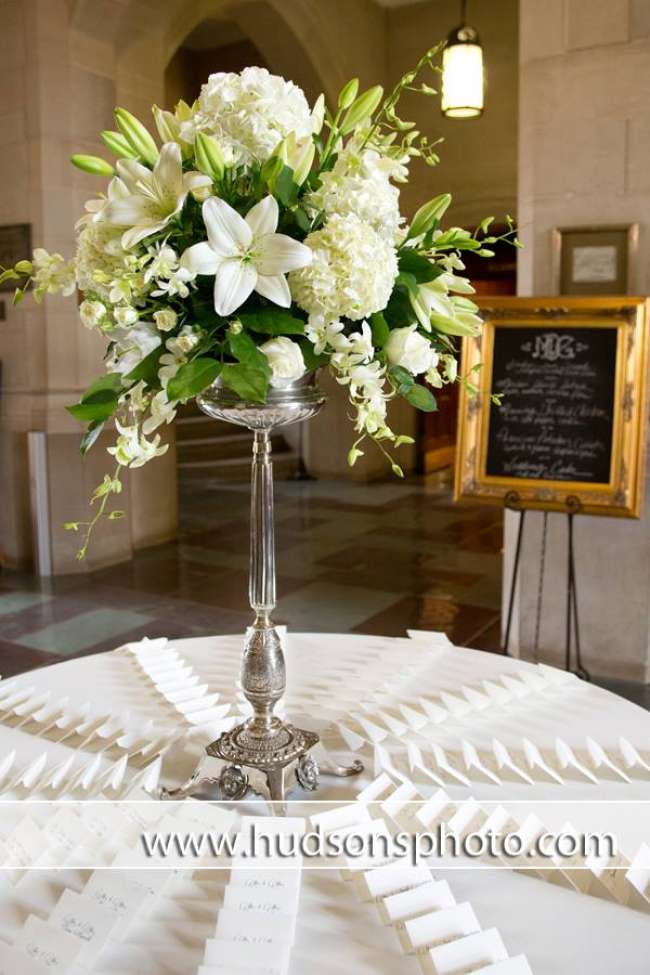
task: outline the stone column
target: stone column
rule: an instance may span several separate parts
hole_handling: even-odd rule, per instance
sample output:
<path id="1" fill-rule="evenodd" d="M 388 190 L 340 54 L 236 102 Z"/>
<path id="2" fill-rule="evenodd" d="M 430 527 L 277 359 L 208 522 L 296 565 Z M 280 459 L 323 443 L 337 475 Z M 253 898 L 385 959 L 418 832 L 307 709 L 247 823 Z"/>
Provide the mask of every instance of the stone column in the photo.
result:
<path id="1" fill-rule="evenodd" d="M 524 248 L 519 255 L 519 293 L 523 295 L 552 295 L 552 229 L 557 226 L 640 222 L 640 247 L 635 273 L 634 293 L 650 293 L 650 167 L 650 125 L 647 108 L 650 103 L 650 8 L 646 0 L 545 0 L 521 0 L 518 224 Z M 639 521 L 581 516 L 575 522 L 577 581 L 584 664 L 596 675 L 650 681 L 650 498 L 646 497 L 645 512 Z M 560 664 L 564 652 L 567 540 L 565 516 L 549 515 L 540 659 Z M 529 657 L 534 640 L 543 514 L 529 513 L 513 634 L 516 653 Z M 506 515 L 504 587 L 507 591 L 516 528 L 514 515 Z"/>

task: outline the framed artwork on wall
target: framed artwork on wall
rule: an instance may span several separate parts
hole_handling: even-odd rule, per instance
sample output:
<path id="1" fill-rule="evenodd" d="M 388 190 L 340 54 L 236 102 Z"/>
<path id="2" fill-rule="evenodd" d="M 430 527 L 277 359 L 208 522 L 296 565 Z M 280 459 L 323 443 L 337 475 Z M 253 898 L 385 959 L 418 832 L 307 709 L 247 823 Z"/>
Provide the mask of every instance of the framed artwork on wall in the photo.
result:
<path id="1" fill-rule="evenodd" d="M 553 231 L 553 279 L 555 292 L 559 295 L 609 295 L 630 294 L 634 292 L 634 278 L 638 241 L 638 224 L 624 225 L 608 225 L 558 228 Z"/>
<path id="2" fill-rule="evenodd" d="M 647 421 L 648 324 L 650 299 L 620 297 L 486 298 L 479 300 L 484 327 L 478 336 L 463 339 L 463 371 L 477 388 L 473 396 L 461 385 L 454 500 L 485 501 L 512 508 L 577 512 L 624 517 L 639 517 L 642 505 Z"/>

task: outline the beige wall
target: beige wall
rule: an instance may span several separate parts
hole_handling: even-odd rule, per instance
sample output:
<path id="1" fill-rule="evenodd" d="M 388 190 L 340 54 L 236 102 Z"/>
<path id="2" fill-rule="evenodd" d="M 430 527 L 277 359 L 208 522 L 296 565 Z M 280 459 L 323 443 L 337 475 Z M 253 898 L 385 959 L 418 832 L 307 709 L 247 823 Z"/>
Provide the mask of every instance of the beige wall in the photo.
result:
<path id="1" fill-rule="evenodd" d="M 445 140 L 439 148 L 440 164 L 432 169 L 422 166 L 414 171 L 415 178 L 405 190 L 405 211 L 410 212 L 423 201 L 441 192 L 451 192 L 455 199 L 448 219 L 458 225 L 476 225 L 486 214 L 498 217 L 517 212 L 518 0 L 490 0 L 470 4 L 468 20 L 478 31 L 484 51 L 486 71 L 486 94 L 485 109 L 481 118 L 469 121 L 447 120 L 440 114 L 439 101 L 410 95 L 403 100 L 406 117 L 415 119 L 421 131 Z M 436 0 L 432 2 L 396 7 L 388 12 L 388 73 L 392 83 L 417 62 L 426 47 L 446 38 L 451 29 L 458 26 L 459 6 L 456 0 Z"/>
<path id="2" fill-rule="evenodd" d="M 520 134 L 519 151 L 520 180 L 519 195 L 520 234 L 525 247 L 519 256 L 519 292 L 524 295 L 552 293 L 551 228 L 562 225 L 640 222 L 641 231 L 635 290 L 647 294 L 650 289 L 650 168 L 647 161 L 650 153 L 650 4 L 645 0 L 555 0 L 521 0 Z M 584 662 L 595 674 L 650 681 L 650 499 L 646 497 L 646 512 L 640 521 L 585 517 L 576 518 L 575 535 L 579 601 Z M 543 659 L 559 661 L 564 645 L 566 565 L 566 518 L 550 515 L 541 648 Z M 524 655 L 533 645 L 543 516 L 529 512 L 515 638 Z M 506 548 L 510 559 L 514 548 L 515 517 L 507 515 Z"/>

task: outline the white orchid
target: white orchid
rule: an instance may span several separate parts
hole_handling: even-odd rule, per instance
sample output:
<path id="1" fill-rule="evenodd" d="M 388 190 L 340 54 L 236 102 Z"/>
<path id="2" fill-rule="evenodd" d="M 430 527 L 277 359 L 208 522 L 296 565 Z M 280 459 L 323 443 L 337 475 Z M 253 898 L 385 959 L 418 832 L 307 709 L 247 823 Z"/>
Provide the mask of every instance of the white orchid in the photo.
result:
<path id="1" fill-rule="evenodd" d="M 115 446 L 107 448 L 108 453 L 113 455 L 120 465 L 134 469 L 142 466 L 153 458 L 161 456 L 167 452 L 169 445 L 160 446 L 160 435 L 156 435 L 152 441 L 148 441 L 140 431 L 137 424 L 129 425 L 122 425 L 117 419 L 115 424 L 119 434 Z"/>
<path id="2" fill-rule="evenodd" d="M 272 196 L 267 196 L 249 210 L 245 219 L 222 199 L 210 198 L 203 204 L 202 213 L 209 240 L 191 246 L 182 256 L 181 265 L 196 275 L 215 275 L 214 294 L 214 307 L 218 315 L 227 316 L 241 306 L 254 290 L 281 307 L 291 307 L 291 296 L 284 273 L 304 267 L 312 261 L 312 251 L 303 244 L 285 235 L 276 233 L 279 216 L 278 204 Z"/>
<path id="3" fill-rule="evenodd" d="M 108 362 L 109 370 L 123 375 L 133 370 L 148 355 L 163 343 L 155 324 L 142 322 L 131 327 L 112 330 L 111 337 L 115 342 L 113 347 L 112 356 Z"/>
<path id="4" fill-rule="evenodd" d="M 130 228 L 122 234 L 122 246 L 127 249 L 133 247 L 147 237 L 164 229 L 172 218 L 180 212 L 190 191 L 199 187 L 212 185 L 210 178 L 198 172 L 183 173 L 180 146 L 176 143 L 165 143 L 152 171 L 134 159 L 120 159 L 117 164 L 117 172 L 128 192 L 127 196 L 120 190 L 101 210 L 101 218 L 113 225 Z"/>

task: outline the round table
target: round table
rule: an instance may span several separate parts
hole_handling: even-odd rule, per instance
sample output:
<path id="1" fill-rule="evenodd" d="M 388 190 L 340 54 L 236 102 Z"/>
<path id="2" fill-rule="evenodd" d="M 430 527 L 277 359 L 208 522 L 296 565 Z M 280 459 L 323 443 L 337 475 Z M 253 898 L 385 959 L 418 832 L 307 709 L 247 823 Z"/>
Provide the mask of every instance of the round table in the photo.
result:
<path id="1" fill-rule="evenodd" d="M 454 801 L 473 797 L 488 814 L 502 805 L 519 824 L 534 813 L 549 830 L 606 831 L 615 832 L 621 852 L 631 861 L 650 836 L 647 811 L 650 800 L 650 714 L 615 695 L 551 668 L 451 645 L 444 635 L 417 631 L 402 640 L 360 635 L 288 634 L 284 639 L 289 678 L 283 709 L 297 725 L 319 732 L 325 750 L 340 762 L 359 756 L 366 766 L 363 775 L 348 779 L 322 778 L 317 800 L 352 800 L 383 772 L 397 784 L 411 782 L 425 800 L 442 788 Z M 94 760 L 97 766 L 85 791 L 77 784 L 69 798 L 101 797 L 121 754 L 134 755 L 148 739 L 157 747 L 129 762 L 117 791 L 143 784 L 141 768 L 163 748 L 161 776 L 166 784 L 178 784 L 190 773 L 206 742 L 247 712 L 247 704 L 236 688 L 242 637 L 224 636 L 135 645 L 31 672 L 0 685 L 0 709 L 4 692 L 40 702 L 41 714 L 64 712 L 82 715 L 90 741 L 80 750 L 78 737 L 57 742 L 37 724 L 0 719 L 0 787 L 3 799 L 66 796 L 65 786 L 38 792 L 51 770 L 64 768 L 69 784 Z M 465 861 L 460 868 L 433 868 L 449 882 L 457 901 L 470 901 L 484 929 L 497 927 L 511 955 L 525 954 L 535 975 L 646 973 L 650 922 L 640 893 L 634 907 L 576 891 L 558 874 L 542 878 L 514 870 L 468 869 Z M 296 942 L 291 955 L 290 975 L 420 971 L 414 956 L 404 957 L 392 929 L 382 925 L 374 906 L 357 900 L 337 871 L 305 870 Z M 141 969 L 145 951 L 150 971 L 194 971 L 201 961 L 203 940 L 211 936 L 223 878 L 204 872 L 183 879 L 126 944 L 105 951 L 94 971 L 127 973 Z M 29 912 L 46 916 L 64 888 L 81 889 L 86 875 L 70 870 L 29 872 L 17 883 L 5 876 L 0 899 L 0 936 L 9 942 Z M 203 914 L 182 913 L 177 903 L 204 904 Z M 15 780 L 40 761 L 36 775 L 26 777 L 31 789 Z M 258 803 L 246 802 L 247 811 L 260 812 Z"/>

